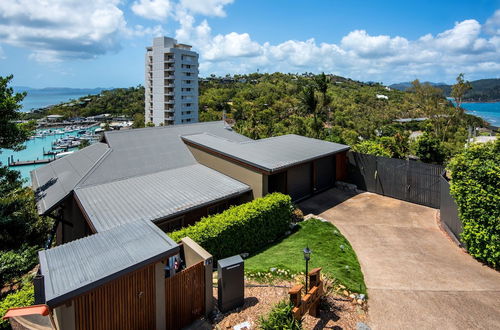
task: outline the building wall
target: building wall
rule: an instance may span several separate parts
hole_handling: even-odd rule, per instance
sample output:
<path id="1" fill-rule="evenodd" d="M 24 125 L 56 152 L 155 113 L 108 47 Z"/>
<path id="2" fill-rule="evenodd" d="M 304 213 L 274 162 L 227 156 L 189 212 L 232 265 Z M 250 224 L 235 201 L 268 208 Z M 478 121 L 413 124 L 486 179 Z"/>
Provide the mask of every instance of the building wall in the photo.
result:
<path id="1" fill-rule="evenodd" d="M 347 178 L 347 151 L 343 152 L 342 152 L 335 155 L 336 159 L 336 178 L 334 178 L 338 181 L 345 181 Z"/>
<path id="2" fill-rule="evenodd" d="M 92 232 L 86 220 L 74 198 L 70 198 L 65 201 L 62 207 L 63 209 L 63 221 L 60 225 L 59 229 L 57 233 L 56 241 L 58 245 L 72 241 L 81 238 L 85 237 L 92 234 Z"/>
<path id="3" fill-rule="evenodd" d="M 258 198 L 267 194 L 267 176 L 261 173 L 252 170 L 232 162 L 218 157 L 191 146 L 187 146 L 197 161 L 202 164 L 241 182 L 245 183 L 251 187 L 253 192 L 253 198 Z"/>
<path id="4" fill-rule="evenodd" d="M 175 39 L 164 37 L 154 38 L 152 47 L 148 47 L 145 56 L 145 119 L 147 123 L 151 121 L 156 125 L 164 125 L 188 123 L 193 123 L 198 121 L 198 54 L 190 50 L 190 46 L 179 45 Z M 172 60 L 166 61 L 165 56 L 172 57 Z M 166 70 L 168 66 L 172 66 L 173 70 Z"/>

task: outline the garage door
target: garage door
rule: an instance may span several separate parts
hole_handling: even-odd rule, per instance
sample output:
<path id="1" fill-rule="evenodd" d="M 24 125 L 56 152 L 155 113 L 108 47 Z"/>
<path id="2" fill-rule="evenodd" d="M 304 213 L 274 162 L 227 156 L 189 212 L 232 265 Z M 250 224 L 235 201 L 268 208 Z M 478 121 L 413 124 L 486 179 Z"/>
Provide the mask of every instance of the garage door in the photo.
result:
<path id="1" fill-rule="evenodd" d="M 314 162 L 315 166 L 315 191 L 323 190 L 329 188 L 333 185 L 335 176 L 335 165 L 333 156 L 329 156 L 321 159 L 319 159 Z"/>
<path id="2" fill-rule="evenodd" d="M 312 167 L 310 162 L 306 164 L 294 167 L 288 170 L 287 177 L 288 193 L 294 201 L 310 196 L 312 192 L 311 190 L 312 184 Z"/>

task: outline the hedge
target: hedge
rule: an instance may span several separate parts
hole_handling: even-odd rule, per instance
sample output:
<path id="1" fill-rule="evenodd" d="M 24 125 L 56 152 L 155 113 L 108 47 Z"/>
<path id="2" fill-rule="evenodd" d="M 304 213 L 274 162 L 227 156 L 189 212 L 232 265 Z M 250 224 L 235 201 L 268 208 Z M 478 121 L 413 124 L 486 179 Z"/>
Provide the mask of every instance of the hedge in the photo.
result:
<path id="1" fill-rule="evenodd" d="M 290 196 L 279 193 L 274 193 L 238 206 L 234 206 L 224 212 L 203 218 L 195 224 L 169 234 L 172 239 L 176 241 L 188 236 L 199 244 L 217 259 L 224 258 L 243 253 L 253 253 L 261 249 L 284 234 L 290 227 L 293 208 Z"/>
<path id="2" fill-rule="evenodd" d="M 466 244 L 468 252 L 474 257 L 496 268 L 500 268 L 500 139 L 494 143 L 474 144 L 453 158 L 448 166 L 452 174 L 450 191 L 458 206 L 459 216 L 463 226 L 461 237 L 462 241 Z"/>
<path id="3" fill-rule="evenodd" d="M 9 320 L 2 320 L 1 317 L 3 317 L 9 308 L 29 306 L 34 304 L 34 289 L 33 284 L 29 283 L 24 285 L 21 289 L 8 295 L 2 300 L 0 302 L 0 329 L 10 329 L 10 325 Z"/>

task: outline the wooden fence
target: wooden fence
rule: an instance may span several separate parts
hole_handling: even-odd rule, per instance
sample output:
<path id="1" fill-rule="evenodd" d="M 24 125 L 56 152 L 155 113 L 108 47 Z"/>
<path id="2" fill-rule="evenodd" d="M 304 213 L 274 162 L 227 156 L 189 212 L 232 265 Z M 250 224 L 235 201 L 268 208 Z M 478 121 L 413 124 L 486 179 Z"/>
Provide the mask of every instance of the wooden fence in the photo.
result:
<path id="1" fill-rule="evenodd" d="M 166 329 L 180 329 L 188 325 L 203 315 L 205 307 L 205 274 L 204 263 L 200 262 L 186 269 L 172 277 L 165 279 L 166 325 Z"/>
<path id="2" fill-rule="evenodd" d="M 73 300 L 75 311 L 75 326 L 76 330 L 99 329 L 155 329 L 155 264 L 151 265 L 128 274 L 78 297 Z"/>

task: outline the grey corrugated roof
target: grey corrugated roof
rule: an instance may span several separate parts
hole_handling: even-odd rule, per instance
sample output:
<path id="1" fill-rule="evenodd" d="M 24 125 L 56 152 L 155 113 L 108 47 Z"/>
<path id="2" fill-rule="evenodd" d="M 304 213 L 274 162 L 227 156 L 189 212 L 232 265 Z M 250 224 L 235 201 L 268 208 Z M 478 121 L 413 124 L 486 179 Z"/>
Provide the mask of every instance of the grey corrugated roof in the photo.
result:
<path id="1" fill-rule="evenodd" d="M 45 292 L 46 303 L 50 306 L 54 306 L 116 278 L 121 275 L 132 271 L 170 255 L 177 253 L 179 246 L 157 227 L 149 221 L 137 221 L 116 227 L 111 230 L 99 233 L 53 248 L 39 252 L 41 272 L 44 276 Z"/>
<path id="2" fill-rule="evenodd" d="M 275 171 L 301 163 L 343 151 L 348 150 L 349 146 L 331 142 L 309 138 L 293 134 L 274 137 L 255 141 L 253 140 L 242 142 L 231 141 L 211 134 L 202 133 L 201 134 L 187 135 L 183 136 L 184 140 L 191 143 L 208 149 L 243 162 L 261 169 L 271 172 Z"/>
<path id="3" fill-rule="evenodd" d="M 75 186 L 99 159 L 104 156 L 109 149 L 106 143 L 96 143 L 79 151 L 52 162 L 31 172 L 32 184 L 37 200 L 38 213 L 42 214 L 49 210 L 71 193 Z"/>
<path id="4" fill-rule="evenodd" d="M 168 217 L 224 199 L 241 194 L 251 189 L 249 186 L 202 165 L 196 164 L 174 169 L 93 186 L 77 188 L 75 194 L 98 232 L 108 229 L 120 224 L 137 220 L 156 220 Z"/>
<path id="5" fill-rule="evenodd" d="M 185 166 L 197 164 L 195 159 L 181 139 L 181 135 L 201 133 L 205 132 L 234 141 L 248 141 L 248 138 L 225 128 L 222 122 L 210 122 L 206 123 L 200 123 L 118 131 L 105 132 L 105 138 L 112 150 L 106 157 L 78 186 L 86 186 L 105 183 Z"/>

